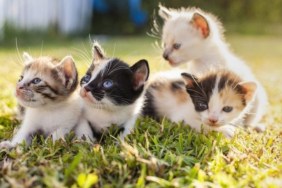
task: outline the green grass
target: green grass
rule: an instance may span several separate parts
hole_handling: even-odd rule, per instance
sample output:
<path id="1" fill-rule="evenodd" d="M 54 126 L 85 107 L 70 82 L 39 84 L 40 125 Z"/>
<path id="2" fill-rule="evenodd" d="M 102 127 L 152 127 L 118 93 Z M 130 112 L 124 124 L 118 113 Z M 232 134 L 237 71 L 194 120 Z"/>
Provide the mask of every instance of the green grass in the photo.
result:
<path id="1" fill-rule="evenodd" d="M 246 36 L 234 35 L 227 38 L 235 52 L 248 62 L 259 79 L 267 89 L 270 101 L 270 106 L 264 121 L 269 127 L 265 133 L 257 133 L 251 130 L 239 130 L 233 139 L 228 140 L 218 133 L 213 133 L 206 135 L 196 133 L 186 126 L 181 124 L 172 124 L 165 120 L 160 124 L 150 119 L 139 119 L 133 134 L 127 137 L 125 144 L 118 144 L 113 136 L 105 135 L 100 143 L 91 144 L 76 140 L 72 134 L 68 135 L 65 142 L 60 140 L 54 144 L 48 139 L 39 138 L 35 139 L 30 147 L 19 146 L 13 150 L 0 150 L 0 187 L 138 187 L 192 187 L 196 186 L 217 187 L 282 187 L 282 118 L 281 113 L 282 95 L 281 78 L 282 62 L 282 39 L 269 36 Z M 0 140 L 11 138 L 14 129 L 19 123 L 14 117 L 16 102 L 13 95 L 15 85 L 22 68 L 21 62 L 15 45 L 6 46 L 2 45 L 0 49 Z M 161 57 L 161 51 L 153 46 L 154 40 L 147 37 L 138 38 L 112 38 L 101 41 L 109 56 L 116 56 L 132 64 L 142 58 L 148 59 L 153 72 L 169 68 Z M 76 40 L 69 41 L 44 41 L 43 48 L 41 42 L 29 44 L 18 40 L 19 54 L 26 50 L 35 56 L 43 54 L 61 58 L 68 54 L 73 54 L 81 74 L 85 72 L 90 61 L 90 46 L 88 40 Z"/>

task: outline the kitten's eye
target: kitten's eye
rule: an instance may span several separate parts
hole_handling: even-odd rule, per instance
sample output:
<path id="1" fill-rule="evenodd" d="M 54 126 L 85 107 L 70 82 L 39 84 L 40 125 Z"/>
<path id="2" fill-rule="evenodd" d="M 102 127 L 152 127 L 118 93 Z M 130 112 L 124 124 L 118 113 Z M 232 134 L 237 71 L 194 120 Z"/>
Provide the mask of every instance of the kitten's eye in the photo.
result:
<path id="1" fill-rule="evenodd" d="M 181 44 L 179 43 L 174 43 L 173 46 L 174 49 L 177 50 L 181 47 Z"/>
<path id="2" fill-rule="evenodd" d="M 18 81 L 19 83 L 23 78 L 23 76 L 21 75 Z"/>
<path id="3" fill-rule="evenodd" d="M 227 106 L 223 107 L 222 111 L 223 109 L 223 111 L 228 113 L 232 111 L 233 109 L 234 108 L 230 106 Z"/>
<path id="4" fill-rule="evenodd" d="M 113 81 L 111 80 L 107 80 L 103 82 L 103 87 L 106 89 L 110 89 L 113 85 Z"/>
<path id="5" fill-rule="evenodd" d="M 204 103 L 200 102 L 196 104 L 196 110 L 199 111 L 204 111 L 208 109 L 208 105 Z"/>
<path id="6" fill-rule="evenodd" d="M 84 84 L 88 83 L 90 81 L 91 77 L 91 76 L 87 74 L 88 75 L 86 75 L 81 79 L 81 83 Z"/>
<path id="7" fill-rule="evenodd" d="M 40 83 L 41 81 L 41 79 L 39 78 L 34 78 L 31 82 L 31 83 L 36 84 Z"/>

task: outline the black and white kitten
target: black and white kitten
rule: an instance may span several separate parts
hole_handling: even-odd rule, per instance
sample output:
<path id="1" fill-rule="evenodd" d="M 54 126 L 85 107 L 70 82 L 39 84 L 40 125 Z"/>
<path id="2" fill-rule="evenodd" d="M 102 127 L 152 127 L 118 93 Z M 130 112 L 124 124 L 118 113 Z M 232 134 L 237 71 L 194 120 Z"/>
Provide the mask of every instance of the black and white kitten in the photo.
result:
<path id="1" fill-rule="evenodd" d="M 75 93 L 78 83 L 78 73 L 74 62 L 71 56 L 67 56 L 62 60 L 60 61 L 50 57 L 44 57 L 34 58 L 24 52 L 24 69 L 16 87 L 16 97 L 21 109 L 25 112 L 21 114 L 23 120 L 17 133 L 16 133 L 11 141 L 4 141 L 0 143 L 0 148 L 4 147 L 11 148 L 24 141 L 28 144 L 30 144 L 33 135 L 38 133 L 47 136 L 51 135 L 54 141 L 60 138 L 62 138 L 73 129 L 78 122 L 81 114 L 82 106 L 79 96 Z"/>
<path id="2" fill-rule="evenodd" d="M 90 139 L 93 139 L 93 134 L 100 134 L 114 123 L 124 131 L 120 135 L 122 140 L 131 131 L 135 124 L 136 119 L 142 107 L 143 101 L 143 97 L 144 85 L 148 78 L 149 74 L 149 68 L 147 60 L 140 60 L 131 67 L 123 61 L 116 58 L 107 58 L 103 50 L 96 41 L 93 45 L 93 61 L 85 76 L 81 80 L 81 89 L 80 94 L 84 101 L 84 107 L 83 116 L 88 122 L 89 126 L 81 126 L 77 128 L 76 133 L 80 138 L 83 135 Z"/>

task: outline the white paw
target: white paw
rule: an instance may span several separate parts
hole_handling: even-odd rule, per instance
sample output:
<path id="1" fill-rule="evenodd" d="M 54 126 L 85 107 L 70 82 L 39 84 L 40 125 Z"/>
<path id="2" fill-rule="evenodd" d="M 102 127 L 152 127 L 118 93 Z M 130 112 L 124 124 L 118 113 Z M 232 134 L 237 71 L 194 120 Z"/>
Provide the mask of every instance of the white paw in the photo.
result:
<path id="1" fill-rule="evenodd" d="M 0 148 L 9 148 L 7 149 L 15 147 L 15 143 L 14 145 L 11 141 L 2 141 L 0 144 Z"/>
<path id="2" fill-rule="evenodd" d="M 253 127 L 255 131 L 256 130 L 258 132 L 264 132 L 266 129 L 266 125 L 262 123 L 259 123 L 257 124 Z"/>
<path id="3" fill-rule="evenodd" d="M 230 138 L 234 137 L 236 131 L 236 127 L 235 126 L 227 125 L 228 126 L 224 126 L 219 129 L 220 130 L 218 131 L 223 133 L 225 137 L 230 139 Z"/>

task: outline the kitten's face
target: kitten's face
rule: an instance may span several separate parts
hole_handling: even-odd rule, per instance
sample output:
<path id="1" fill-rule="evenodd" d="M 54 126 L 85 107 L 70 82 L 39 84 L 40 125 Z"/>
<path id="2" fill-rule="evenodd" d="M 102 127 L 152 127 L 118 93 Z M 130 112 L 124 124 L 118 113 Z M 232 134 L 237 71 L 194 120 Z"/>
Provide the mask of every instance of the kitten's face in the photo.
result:
<path id="1" fill-rule="evenodd" d="M 252 99 L 255 93 L 256 88 L 256 84 L 253 82 L 240 82 L 240 79 L 234 75 L 224 72 L 222 73 L 220 72 L 215 74 L 211 74 L 203 78 L 198 80 L 194 77 L 189 76 L 184 76 L 187 82 L 187 91 L 190 95 L 194 104 L 196 110 L 200 115 L 203 123 L 212 127 L 219 127 L 231 123 L 235 119 L 239 117 L 241 113 Z"/>
<path id="2" fill-rule="evenodd" d="M 205 46 L 206 39 L 209 35 L 209 29 L 208 24 L 205 18 L 201 15 L 197 13 L 192 14 L 183 16 L 175 11 L 170 11 L 162 6 L 159 13 L 161 17 L 165 20 L 162 33 L 163 53 L 163 57 L 169 62 L 171 66 L 176 66 L 178 65 L 200 57 Z"/>
<path id="3" fill-rule="evenodd" d="M 74 91 L 77 86 L 77 72 L 72 57 L 66 57 L 60 62 L 56 60 L 49 57 L 40 57 L 34 60 L 32 57 L 25 53 L 24 57 L 25 59 L 25 66 L 21 76 L 20 77 L 16 87 L 16 97 L 18 101 L 22 106 L 29 107 L 38 107 L 46 105 L 51 105 L 60 101 L 66 98 Z"/>
<path id="4" fill-rule="evenodd" d="M 116 106 L 120 106 L 129 105 L 135 102 L 138 97 L 140 96 L 143 91 L 145 81 L 148 79 L 149 71 L 148 64 L 146 60 L 141 60 L 135 64 L 131 68 L 127 64 L 120 60 L 115 58 L 106 58 L 102 52 L 101 47 L 97 46 L 95 50 L 95 43 L 94 45 L 94 60 L 92 64 L 88 70 L 86 74 L 81 80 L 81 89 L 80 94 L 86 102 L 96 108 L 106 109 L 110 109 Z"/>

